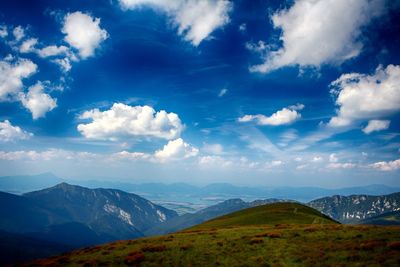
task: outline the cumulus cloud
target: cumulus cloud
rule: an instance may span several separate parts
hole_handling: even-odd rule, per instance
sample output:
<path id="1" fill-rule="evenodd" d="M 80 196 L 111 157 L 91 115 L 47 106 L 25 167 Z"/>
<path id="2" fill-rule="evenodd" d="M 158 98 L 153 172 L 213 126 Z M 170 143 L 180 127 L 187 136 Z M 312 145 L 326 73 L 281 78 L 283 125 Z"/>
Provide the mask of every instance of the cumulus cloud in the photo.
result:
<path id="1" fill-rule="evenodd" d="M 120 159 L 133 160 L 148 159 L 152 156 L 151 155 L 146 153 L 140 152 L 136 152 L 120 151 L 122 152 L 115 153 L 111 156 L 115 159 Z"/>
<path id="2" fill-rule="evenodd" d="M 233 165 L 233 162 L 222 157 L 213 155 L 214 156 L 205 156 L 199 157 L 198 162 L 200 166 L 207 167 L 219 167 L 217 168 L 225 167 L 229 167 Z"/>
<path id="3" fill-rule="evenodd" d="M 18 126 L 13 126 L 10 122 L 9 120 L 6 120 L 2 122 L 0 120 L 0 141 L 7 142 L 19 140 L 25 140 L 30 138 L 33 134 L 23 130 Z"/>
<path id="4" fill-rule="evenodd" d="M 49 94 L 44 93 L 44 86 L 42 82 L 37 82 L 36 84 L 30 87 L 27 94 L 20 93 L 21 102 L 25 108 L 27 108 L 32 114 L 32 119 L 37 119 L 45 116 L 46 113 L 54 109 L 57 105 L 57 99 L 53 99 Z"/>
<path id="5" fill-rule="evenodd" d="M 22 26 L 18 26 L 13 29 L 13 35 L 15 39 L 16 42 L 17 40 L 17 42 L 21 40 L 21 39 L 25 37 L 25 31 L 23 27 Z"/>
<path id="6" fill-rule="evenodd" d="M 37 51 L 38 55 L 43 58 L 51 57 L 68 54 L 70 52 L 68 47 L 61 45 L 62 46 L 50 45 L 38 50 Z"/>
<path id="7" fill-rule="evenodd" d="M 355 73 L 345 74 L 341 75 L 338 79 L 331 83 L 332 88 L 331 92 L 336 98 L 336 104 L 339 108 L 335 117 L 332 117 L 327 126 L 336 127 L 342 127 L 351 125 L 354 121 L 379 118 L 390 115 L 400 110 L 400 66 L 389 65 L 385 68 L 379 65 L 374 74 L 370 75 Z"/>
<path id="8" fill-rule="evenodd" d="M 287 107 L 289 108 L 284 108 L 274 113 L 270 116 L 266 116 L 261 114 L 253 115 L 246 115 L 238 119 L 239 122 L 249 122 L 254 121 L 259 125 L 270 125 L 274 126 L 291 124 L 300 118 L 301 118 L 301 114 L 297 111 L 304 108 L 304 105 L 300 104 L 296 104 L 298 105 Z"/>
<path id="9" fill-rule="evenodd" d="M 334 163 L 338 162 L 338 159 L 335 153 L 333 153 L 329 155 L 329 162 Z"/>
<path id="10" fill-rule="evenodd" d="M 164 109 L 157 112 L 150 106 L 131 106 L 120 103 L 115 103 L 109 110 L 103 111 L 96 109 L 85 111 L 80 117 L 80 119 L 89 119 L 93 121 L 86 124 L 79 124 L 77 128 L 80 133 L 87 138 L 94 139 L 98 139 L 115 141 L 122 138 L 139 136 L 146 137 L 154 137 L 166 139 L 173 139 L 179 137 L 184 127 L 181 122 L 177 114 L 173 113 L 167 113 Z"/>
<path id="11" fill-rule="evenodd" d="M 169 141 L 162 149 L 155 152 L 154 157 L 162 161 L 164 161 L 176 159 L 180 159 L 192 157 L 197 155 L 199 151 L 198 149 L 183 141 L 183 139 L 179 138 L 178 139 Z"/>
<path id="12" fill-rule="evenodd" d="M 203 146 L 202 151 L 206 152 L 204 153 L 215 154 L 222 154 L 223 152 L 223 146 L 220 144 L 209 144 L 205 143 Z"/>
<path id="13" fill-rule="evenodd" d="M 78 49 L 80 57 L 84 59 L 94 55 L 96 49 L 99 47 L 100 43 L 108 38 L 108 34 L 106 30 L 102 29 L 100 26 L 100 18 L 94 18 L 87 14 L 77 11 L 78 12 L 68 13 L 64 18 L 64 22 L 62 30 L 63 33 L 66 34 L 64 40 L 74 48 Z"/>
<path id="14" fill-rule="evenodd" d="M 377 169 L 383 171 L 391 171 L 400 169 L 400 159 L 396 159 L 398 160 L 390 161 L 383 161 L 374 163 L 369 165 L 372 168 Z"/>
<path id="15" fill-rule="evenodd" d="M 229 23 L 229 13 L 232 8 L 232 3 L 226 0 L 178 0 L 174 1 L 162 0 L 120 0 L 120 4 L 123 9 L 130 9 L 132 10 L 147 6 L 166 12 L 170 18 L 172 24 L 176 26 L 179 35 L 183 35 L 185 40 L 190 42 L 195 46 L 197 46 L 215 30 Z"/>
<path id="16" fill-rule="evenodd" d="M 69 58 L 65 57 L 67 58 L 56 59 L 52 60 L 52 62 L 58 65 L 59 65 L 59 66 L 63 72 L 67 72 L 71 70 L 72 66 L 70 61 Z"/>
<path id="17" fill-rule="evenodd" d="M 7 26 L 3 25 L 0 25 L 0 37 L 3 38 L 7 37 L 8 35 L 8 33 Z"/>
<path id="18" fill-rule="evenodd" d="M 390 121 L 388 120 L 370 120 L 367 125 L 362 131 L 367 134 L 369 134 L 376 131 L 380 131 L 388 129 L 390 125 Z"/>
<path id="19" fill-rule="evenodd" d="M 25 151 L 27 150 L 11 151 L 0 151 L 0 160 L 16 161 L 19 160 L 40 161 L 63 160 L 61 161 L 70 160 L 75 160 L 80 161 L 85 160 L 98 159 L 101 155 L 88 152 L 81 152 L 58 149 L 51 148 L 46 150 L 41 151 L 31 150 Z"/>
<path id="20" fill-rule="evenodd" d="M 29 53 L 35 51 L 35 46 L 38 42 L 38 39 L 36 38 L 31 38 L 26 40 L 25 40 L 21 45 L 19 49 L 20 53 Z"/>
<path id="21" fill-rule="evenodd" d="M 314 156 L 316 157 L 313 157 L 311 161 L 314 162 L 322 162 L 323 160 L 323 158 L 319 156 Z"/>
<path id="22" fill-rule="evenodd" d="M 332 169 L 351 169 L 356 167 L 356 164 L 352 163 L 340 163 L 337 162 L 333 163 L 329 163 L 327 166 L 327 168 Z"/>
<path id="23" fill-rule="evenodd" d="M 23 79 L 26 79 L 37 71 L 37 65 L 31 61 L 27 59 L 18 59 L 17 61 L 13 62 L 7 59 L 3 59 L 5 60 L 0 60 L 0 101 L 13 100 L 18 93 L 23 89 Z"/>
<path id="24" fill-rule="evenodd" d="M 264 62 L 259 65 L 252 66 L 249 70 L 257 72 L 269 72 L 285 66 L 291 66 L 298 65 L 302 67 L 307 66 L 319 67 L 323 64 L 329 63 L 333 63 L 337 64 L 357 56 L 362 52 L 363 45 L 360 39 L 362 32 L 362 27 L 366 25 L 375 17 L 381 15 L 384 11 L 384 0 L 296 0 L 292 6 L 288 9 L 281 10 L 274 13 L 271 18 L 274 27 L 281 30 L 280 40 L 282 41 L 282 47 L 277 50 L 272 50 L 270 47 L 264 51 Z"/>

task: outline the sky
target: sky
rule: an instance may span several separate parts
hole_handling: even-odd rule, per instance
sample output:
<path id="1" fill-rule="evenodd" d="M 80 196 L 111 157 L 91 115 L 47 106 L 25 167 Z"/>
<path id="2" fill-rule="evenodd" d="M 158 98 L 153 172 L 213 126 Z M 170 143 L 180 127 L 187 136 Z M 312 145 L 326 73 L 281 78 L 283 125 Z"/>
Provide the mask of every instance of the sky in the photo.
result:
<path id="1" fill-rule="evenodd" d="M 2 1 L 0 8 L 0 176 L 51 172 L 63 178 L 140 182 L 182 182 L 201 185 L 223 182 L 251 186 L 308 186 L 339 187 L 375 184 L 400 185 L 400 1 L 378 0 L 304 0 L 261 1 L 199 0 L 146 0 L 68 1 L 53 0 L 23 1 Z"/>

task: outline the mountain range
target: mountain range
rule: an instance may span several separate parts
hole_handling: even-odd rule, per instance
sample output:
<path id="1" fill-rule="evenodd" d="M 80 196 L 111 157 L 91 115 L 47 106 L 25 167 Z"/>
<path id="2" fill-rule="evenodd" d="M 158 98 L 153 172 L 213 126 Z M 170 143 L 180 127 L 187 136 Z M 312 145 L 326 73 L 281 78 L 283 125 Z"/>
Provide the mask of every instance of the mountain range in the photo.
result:
<path id="1" fill-rule="evenodd" d="M 186 229 L 227 214 L 245 209 L 278 202 L 294 203 L 297 201 L 272 198 L 251 201 L 247 202 L 238 198 L 230 199 L 208 207 L 193 213 L 184 214 L 180 216 L 174 211 L 155 204 L 148 200 L 134 194 L 115 189 L 105 189 L 101 188 L 93 189 L 68 184 L 64 182 L 52 187 L 19 195 L 0 192 L 0 237 L 3 242 L 1 255 L 3 259 L 8 259 L 10 255 L 21 253 L 21 259 L 25 260 L 39 256 L 46 256 L 67 251 L 76 248 L 118 240 L 134 239 L 139 237 L 166 234 Z M 365 224 L 399 224 L 400 200 L 400 193 L 379 196 L 361 195 L 322 197 L 305 204 L 315 209 L 335 220 L 342 223 Z M 4 243 L 3 240 L 25 240 L 23 249 L 15 242 Z"/>
<path id="2" fill-rule="evenodd" d="M 338 195 L 316 199 L 306 204 L 313 208 L 314 208 L 336 220 L 337 220 L 343 223 L 359 223 L 365 220 L 390 212 L 400 211 L 400 193 L 394 193 L 392 194 L 379 196 L 363 195 L 342 196 Z"/>
<path id="3" fill-rule="evenodd" d="M 62 179 L 51 173 L 43 173 L 45 174 L 34 175 L 8 176 L 0 177 L 0 191 L 22 194 L 28 192 L 54 186 L 60 183 L 65 182 L 82 186 L 89 188 L 109 188 L 118 189 L 136 194 L 144 197 L 152 201 L 161 200 L 169 200 L 177 202 L 192 202 L 196 200 L 214 199 L 218 202 L 229 199 L 238 198 L 249 200 L 273 198 L 284 199 L 290 199 L 302 202 L 307 202 L 321 197 L 337 195 L 358 195 L 362 194 L 371 195 L 384 195 L 392 193 L 399 192 L 400 188 L 385 186 L 387 185 L 372 185 L 331 189 L 316 187 L 280 187 L 260 186 L 256 187 L 238 186 L 226 183 L 217 183 L 204 186 L 196 186 L 184 183 L 162 184 L 164 183 L 145 183 L 137 184 L 126 182 L 116 182 L 93 180 L 74 180 Z M 210 201 L 206 204 L 216 204 Z"/>

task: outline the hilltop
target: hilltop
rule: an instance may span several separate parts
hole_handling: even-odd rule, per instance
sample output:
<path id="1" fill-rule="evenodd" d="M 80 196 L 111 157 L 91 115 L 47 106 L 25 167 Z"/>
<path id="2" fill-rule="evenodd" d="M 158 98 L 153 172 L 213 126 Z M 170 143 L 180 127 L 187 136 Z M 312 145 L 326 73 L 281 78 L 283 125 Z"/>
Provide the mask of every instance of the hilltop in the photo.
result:
<path id="1" fill-rule="evenodd" d="M 361 263 L 367 265 L 398 265 L 400 261 L 399 251 L 400 247 L 400 227 L 344 226 L 330 219 L 313 209 L 296 203 L 276 203 L 251 208 L 223 216 L 177 233 L 155 237 L 124 241 L 120 241 L 74 251 L 63 255 L 33 262 L 31 266 L 55 266 L 60 265 L 81 266 L 85 265 L 172 266 L 244 266 L 295 265 L 352 265 Z"/>

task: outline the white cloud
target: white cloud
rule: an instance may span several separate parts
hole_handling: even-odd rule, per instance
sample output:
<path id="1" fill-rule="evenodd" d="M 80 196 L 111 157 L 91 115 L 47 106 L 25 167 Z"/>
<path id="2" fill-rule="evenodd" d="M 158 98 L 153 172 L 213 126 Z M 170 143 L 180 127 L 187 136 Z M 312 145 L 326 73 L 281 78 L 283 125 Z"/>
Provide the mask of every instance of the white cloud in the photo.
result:
<path id="1" fill-rule="evenodd" d="M 172 22 L 178 29 L 178 34 L 183 35 L 185 40 L 190 42 L 195 46 L 197 46 L 215 30 L 229 23 L 229 13 L 232 8 L 232 3 L 226 0 L 177 0 L 173 1 L 163 0 L 120 0 L 120 3 L 123 9 L 136 9 L 147 6 L 166 12 Z"/>
<path id="2" fill-rule="evenodd" d="M 334 163 L 338 162 L 338 158 L 337 158 L 335 153 L 333 153 L 329 155 L 329 162 Z"/>
<path id="3" fill-rule="evenodd" d="M 249 70 L 259 72 L 269 72 L 285 66 L 291 66 L 298 65 L 302 67 L 307 66 L 319 67 L 323 64 L 330 63 L 339 63 L 357 56 L 362 52 L 363 45 L 360 39 L 362 31 L 362 27 L 368 24 L 372 18 L 376 17 L 382 14 L 384 10 L 384 0 L 357 0 L 353 1 L 341 0 L 296 0 L 291 8 L 278 11 L 272 15 L 271 19 L 275 28 L 283 30 L 280 39 L 283 45 L 280 49 L 272 51 L 268 49 L 264 51 L 264 61 L 261 65 L 252 66 Z"/>
<path id="4" fill-rule="evenodd" d="M 0 151 L 0 160 L 4 160 L 15 161 L 19 160 L 40 161 L 44 161 L 59 160 L 63 161 L 68 160 L 77 160 L 79 163 L 83 160 L 87 160 L 96 159 L 100 158 L 100 154 L 96 154 L 89 152 L 80 152 L 57 149 L 52 148 L 43 151 L 39 151 L 31 150 L 27 151 L 23 150 L 17 151 Z"/>
<path id="5" fill-rule="evenodd" d="M 156 158 L 162 161 L 187 158 L 192 157 L 197 155 L 199 151 L 198 149 L 184 142 L 183 139 L 179 138 L 178 139 L 169 141 L 162 149 L 155 152 L 155 158 Z"/>
<path id="6" fill-rule="evenodd" d="M 319 156 L 316 156 L 312 158 L 312 162 L 322 162 L 323 160 L 323 158 Z"/>
<path id="7" fill-rule="evenodd" d="M 18 93 L 22 90 L 23 84 L 22 80 L 29 77 L 37 71 L 37 65 L 31 61 L 27 59 L 20 59 L 13 63 L 6 59 L 4 60 L 0 60 L 0 101 L 13 100 Z"/>
<path id="8" fill-rule="evenodd" d="M 58 64 L 56 65 L 60 65 L 59 66 L 63 72 L 67 72 L 71 70 L 72 67 L 69 58 L 65 57 L 67 58 L 57 59 L 52 60 L 52 62 Z"/>
<path id="9" fill-rule="evenodd" d="M 30 138 L 34 134 L 25 131 L 21 129 L 21 128 L 17 126 L 13 126 L 7 119 L 3 122 L 0 121 L 0 141 L 7 142 L 19 140 L 25 140 Z"/>
<path id="10" fill-rule="evenodd" d="M 38 42 L 38 39 L 34 38 L 30 38 L 30 39 L 25 40 L 21 45 L 19 49 L 20 53 L 29 53 L 35 51 L 35 46 Z"/>
<path id="11" fill-rule="evenodd" d="M 113 158 L 118 159 L 137 160 L 148 159 L 152 158 L 150 157 L 152 156 L 146 153 L 139 152 L 135 152 L 121 151 L 122 152 L 114 153 L 112 156 Z"/>
<path id="12" fill-rule="evenodd" d="M 398 160 L 390 161 L 386 162 L 386 161 L 377 162 L 369 165 L 372 169 L 373 168 L 383 171 L 391 171 L 400 169 L 400 159 L 396 159 Z"/>
<path id="13" fill-rule="evenodd" d="M 87 138 L 94 139 L 99 139 L 115 141 L 123 138 L 136 136 L 149 137 L 154 137 L 168 139 L 173 139 L 179 137 L 184 127 L 181 122 L 177 114 L 173 113 L 167 113 L 164 109 L 157 112 L 150 106 L 131 106 L 120 103 L 115 103 L 109 110 L 103 111 L 96 109 L 85 111 L 80 117 L 80 119 L 91 119 L 92 122 L 85 124 L 79 124 L 77 128 L 79 132 Z"/>
<path id="14" fill-rule="evenodd" d="M 336 104 L 340 107 L 337 112 L 337 116 L 331 118 L 328 125 L 332 127 L 339 127 L 350 126 L 355 121 L 360 120 L 380 118 L 394 113 L 400 110 L 400 66 L 389 65 L 385 69 L 379 66 L 373 75 L 367 75 L 355 73 L 345 74 L 341 75 L 340 78 L 331 83 L 332 88 L 331 93 L 336 97 Z"/>
<path id="15" fill-rule="evenodd" d="M 106 30 L 100 28 L 100 18 L 94 18 L 87 14 L 78 11 L 73 13 L 68 13 L 64 18 L 64 22 L 63 26 L 62 31 L 66 35 L 64 39 L 70 45 L 78 50 L 81 58 L 85 59 L 86 58 L 94 55 L 95 50 L 99 47 L 100 43 L 108 38 L 108 34 Z"/>
<path id="16" fill-rule="evenodd" d="M 367 134 L 369 134 L 375 131 L 380 131 L 388 129 L 390 125 L 390 121 L 388 120 L 370 120 L 367 125 L 362 131 Z"/>
<path id="17" fill-rule="evenodd" d="M 223 89 L 219 92 L 218 97 L 221 97 L 225 95 L 228 91 L 229 90 L 225 88 Z"/>
<path id="18" fill-rule="evenodd" d="M 44 58 L 68 54 L 70 52 L 68 47 L 61 45 L 62 46 L 50 45 L 38 50 L 37 52 L 40 57 Z"/>
<path id="19" fill-rule="evenodd" d="M 0 25 L 0 37 L 3 38 L 7 37 L 8 35 L 8 33 L 7 26 L 3 25 Z"/>
<path id="20" fill-rule="evenodd" d="M 46 113 L 54 109 L 57 105 L 57 99 L 54 99 L 49 95 L 43 92 L 44 90 L 44 86 L 42 82 L 37 82 L 36 84 L 30 87 L 27 94 L 20 93 L 20 98 L 23 105 L 26 108 L 32 113 L 32 118 L 37 119 L 45 116 Z"/>
<path id="21" fill-rule="evenodd" d="M 229 167 L 233 165 L 233 162 L 229 160 L 227 160 L 220 156 L 203 156 L 199 158 L 198 162 L 200 166 L 207 167 L 216 167 L 220 168 Z"/>
<path id="22" fill-rule="evenodd" d="M 284 147 L 285 147 L 290 143 L 298 138 L 298 136 L 297 131 L 293 129 L 290 129 L 281 134 L 279 143 L 278 144 L 279 146 Z"/>
<path id="23" fill-rule="evenodd" d="M 25 33 L 24 29 L 20 26 L 18 26 L 13 29 L 13 33 L 15 40 L 16 41 L 18 42 L 19 41 L 23 38 L 25 37 Z"/>
<path id="24" fill-rule="evenodd" d="M 289 108 L 283 108 L 283 109 L 276 112 L 270 116 L 269 117 L 261 114 L 253 115 L 246 115 L 238 119 L 239 122 L 247 122 L 254 121 L 259 125 L 270 125 L 274 126 L 291 124 L 300 118 L 301 118 L 301 114 L 297 111 L 305 107 L 301 104 L 296 104 L 298 105 L 287 107 Z"/>
<path id="25" fill-rule="evenodd" d="M 246 23 L 242 23 L 239 27 L 240 28 L 238 28 L 240 32 L 246 32 L 247 28 L 247 27 Z"/>
<path id="26" fill-rule="evenodd" d="M 275 161 L 267 162 L 266 164 L 267 168 L 277 167 L 283 165 L 284 163 L 283 161 L 279 160 L 273 160 Z"/>
<path id="27" fill-rule="evenodd" d="M 223 146 L 220 144 L 209 144 L 205 143 L 203 146 L 202 151 L 206 152 L 204 153 L 215 154 L 222 154 L 223 152 Z"/>
<path id="28" fill-rule="evenodd" d="M 339 163 L 335 162 L 337 163 L 329 163 L 327 166 L 327 168 L 332 169 L 351 169 L 356 167 L 356 164 L 352 163 Z"/>

